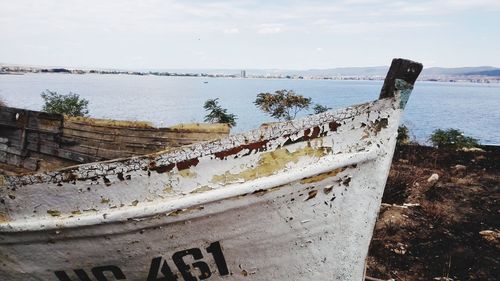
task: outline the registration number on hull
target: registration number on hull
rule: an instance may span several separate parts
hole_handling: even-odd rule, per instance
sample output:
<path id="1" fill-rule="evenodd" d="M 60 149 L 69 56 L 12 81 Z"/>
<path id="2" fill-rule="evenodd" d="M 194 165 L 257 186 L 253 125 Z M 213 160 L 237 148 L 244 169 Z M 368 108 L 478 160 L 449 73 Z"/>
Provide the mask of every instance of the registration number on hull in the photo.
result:
<path id="1" fill-rule="evenodd" d="M 221 276 L 229 275 L 229 270 L 219 241 L 211 243 L 203 252 L 200 248 L 193 248 L 176 252 L 168 260 L 161 256 L 153 258 L 151 261 L 148 274 L 143 281 L 194 281 L 209 279 L 215 271 L 213 271 L 205 260 L 205 258 L 210 256 L 214 261 L 217 268 L 217 272 Z M 54 274 L 60 281 L 93 281 L 89 276 L 93 276 L 98 281 L 126 280 L 127 278 L 124 271 L 116 265 L 94 266 L 90 271 L 90 273 L 83 269 L 73 269 L 69 274 L 65 271 L 55 271 Z M 184 258 L 189 257 L 195 261 L 188 265 Z M 69 278 L 71 276 L 77 277 L 75 279 Z M 108 279 L 111 275 L 115 278 Z"/>

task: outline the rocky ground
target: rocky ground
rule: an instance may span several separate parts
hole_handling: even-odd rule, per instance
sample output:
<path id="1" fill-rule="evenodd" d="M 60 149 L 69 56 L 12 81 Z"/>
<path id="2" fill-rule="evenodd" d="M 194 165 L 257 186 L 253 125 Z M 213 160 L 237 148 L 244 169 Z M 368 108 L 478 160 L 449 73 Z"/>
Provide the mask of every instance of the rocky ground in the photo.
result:
<path id="1" fill-rule="evenodd" d="M 367 264 L 367 280 L 500 280 L 500 275 L 500 147 L 483 147 L 484 151 L 463 151 L 441 150 L 420 146 L 403 146 L 396 149 L 392 167 L 384 195 L 383 202 L 371 244 Z"/>

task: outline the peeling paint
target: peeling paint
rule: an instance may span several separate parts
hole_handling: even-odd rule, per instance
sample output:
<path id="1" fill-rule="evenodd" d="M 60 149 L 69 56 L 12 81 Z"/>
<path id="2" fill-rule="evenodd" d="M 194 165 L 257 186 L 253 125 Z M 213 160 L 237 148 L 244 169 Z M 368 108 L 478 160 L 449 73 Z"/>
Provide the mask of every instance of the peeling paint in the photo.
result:
<path id="1" fill-rule="evenodd" d="M 191 193 L 200 193 L 208 191 L 213 190 L 213 188 L 207 185 L 203 185 L 205 186 L 202 186 L 198 188 L 197 188 L 190 192 Z"/>
<path id="2" fill-rule="evenodd" d="M 47 213 L 52 216 L 55 217 L 57 217 L 61 215 L 61 212 L 57 210 L 47 210 Z"/>
<path id="3" fill-rule="evenodd" d="M 333 177 L 340 173 L 341 172 L 342 172 L 347 168 L 340 168 L 329 172 L 316 175 L 316 176 L 311 177 L 302 179 L 300 182 L 302 184 L 306 184 L 319 182 L 331 177 Z"/>
<path id="4" fill-rule="evenodd" d="M 236 174 L 227 172 L 222 175 L 213 175 L 211 182 L 214 183 L 224 184 L 255 179 L 260 177 L 264 177 L 272 175 L 277 172 L 284 169 L 288 163 L 296 163 L 303 157 L 314 157 L 318 158 L 324 156 L 325 152 L 323 148 L 316 149 L 306 146 L 306 147 L 293 152 L 289 152 L 288 149 L 284 148 L 277 149 L 271 152 L 266 152 L 261 154 L 256 167 L 248 169 Z"/>
<path id="5" fill-rule="evenodd" d="M 9 220 L 9 216 L 8 218 L 7 214 L 3 213 L 0 212 L 0 223 L 3 222 L 8 222 Z"/>
<path id="6" fill-rule="evenodd" d="M 330 193 L 333 189 L 333 185 L 330 185 L 323 188 L 324 195 L 325 193 L 326 195 Z"/>
<path id="7" fill-rule="evenodd" d="M 195 178 L 197 177 L 197 173 L 189 169 L 183 169 L 185 170 L 180 170 L 179 173 L 180 176 L 185 177 L 191 178 Z"/>
<path id="8" fill-rule="evenodd" d="M 315 198 L 318 192 L 317 190 L 312 190 L 308 192 L 308 196 L 305 201 L 307 201 L 311 199 Z"/>

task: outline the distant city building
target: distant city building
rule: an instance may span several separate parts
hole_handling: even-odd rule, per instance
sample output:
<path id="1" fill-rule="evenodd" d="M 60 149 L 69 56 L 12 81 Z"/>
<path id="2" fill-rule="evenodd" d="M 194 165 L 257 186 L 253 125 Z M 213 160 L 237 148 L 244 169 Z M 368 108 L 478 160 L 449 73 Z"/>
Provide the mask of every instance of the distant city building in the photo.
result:
<path id="1" fill-rule="evenodd" d="M 241 70 L 241 78 L 246 78 L 246 70 Z"/>

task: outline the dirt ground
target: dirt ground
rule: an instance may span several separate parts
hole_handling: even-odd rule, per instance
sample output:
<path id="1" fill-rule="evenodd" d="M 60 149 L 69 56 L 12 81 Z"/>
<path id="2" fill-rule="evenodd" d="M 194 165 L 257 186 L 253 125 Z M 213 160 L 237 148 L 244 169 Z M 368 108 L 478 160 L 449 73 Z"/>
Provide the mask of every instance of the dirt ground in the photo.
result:
<path id="1" fill-rule="evenodd" d="M 459 151 L 441 150 L 420 146 L 403 146 L 397 148 L 383 199 L 383 204 L 376 225 L 367 262 L 367 280 L 500 280 L 500 155 L 500 147 L 483 147 L 484 151 Z"/>

